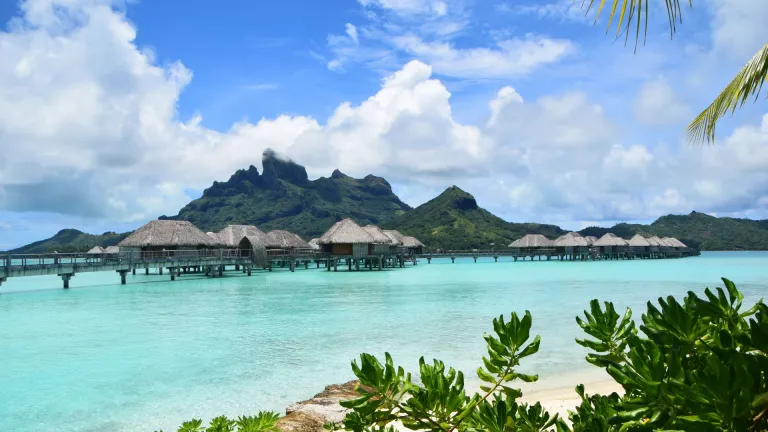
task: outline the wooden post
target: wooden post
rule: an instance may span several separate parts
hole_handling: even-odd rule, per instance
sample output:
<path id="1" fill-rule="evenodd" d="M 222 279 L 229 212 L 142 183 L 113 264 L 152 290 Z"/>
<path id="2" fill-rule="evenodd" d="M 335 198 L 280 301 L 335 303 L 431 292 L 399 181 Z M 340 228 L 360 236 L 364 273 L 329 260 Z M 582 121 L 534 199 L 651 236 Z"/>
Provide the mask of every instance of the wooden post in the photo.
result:
<path id="1" fill-rule="evenodd" d="M 308 269 L 309 263 L 309 261 L 304 261 L 304 268 L 307 269 Z"/>
<path id="2" fill-rule="evenodd" d="M 247 276 L 251 276 L 252 274 L 251 266 L 247 266 Z"/>
<path id="3" fill-rule="evenodd" d="M 65 289 L 69 289 L 69 282 L 72 276 L 73 278 L 74 274 L 62 274 L 60 275 L 62 278 L 63 284 L 63 288 Z"/>
<path id="4" fill-rule="evenodd" d="M 338 260 L 334 259 L 333 264 L 334 272 L 337 272 L 338 266 Z"/>
<path id="5" fill-rule="evenodd" d="M 479 257 L 475 256 L 472 258 L 474 259 L 474 263 L 476 263 L 478 258 Z"/>
<path id="6" fill-rule="evenodd" d="M 381 271 L 382 269 L 383 256 L 380 256 L 378 262 L 378 270 Z"/>
<path id="7" fill-rule="evenodd" d="M 170 275 L 170 279 L 171 281 L 175 281 L 176 274 L 174 270 L 176 270 L 173 268 L 169 268 Z"/>
<path id="8" fill-rule="evenodd" d="M 497 262 L 498 262 L 498 256 L 494 256 L 494 261 Z"/>
<path id="9" fill-rule="evenodd" d="M 159 267 L 158 272 L 159 270 L 159 275 L 162 275 L 163 273 L 163 267 Z"/>
<path id="10" fill-rule="evenodd" d="M 290 262 L 289 260 L 289 267 L 291 272 L 294 272 L 295 267 L 295 263 L 292 259 Z"/>
<path id="11" fill-rule="evenodd" d="M 118 272 L 120 275 L 121 281 L 121 285 L 126 285 L 126 280 L 127 270 L 118 270 Z"/>
<path id="12" fill-rule="evenodd" d="M 455 257 L 452 256 L 451 259 L 452 263 L 455 263 Z"/>
<path id="13" fill-rule="evenodd" d="M 145 267 L 145 275 L 149 275 L 149 267 Z"/>
<path id="14" fill-rule="evenodd" d="M 352 269 L 352 263 L 351 259 L 347 259 L 348 271 L 351 271 Z"/>
<path id="15" fill-rule="evenodd" d="M 132 275 L 135 275 L 136 273 L 136 269 L 134 266 L 132 269 Z"/>
<path id="16" fill-rule="evenodd" d="M 428 256 L 427 258 L 428 264 L 431 264 L 431 258 L 432 260 L 431 256 Z"/>

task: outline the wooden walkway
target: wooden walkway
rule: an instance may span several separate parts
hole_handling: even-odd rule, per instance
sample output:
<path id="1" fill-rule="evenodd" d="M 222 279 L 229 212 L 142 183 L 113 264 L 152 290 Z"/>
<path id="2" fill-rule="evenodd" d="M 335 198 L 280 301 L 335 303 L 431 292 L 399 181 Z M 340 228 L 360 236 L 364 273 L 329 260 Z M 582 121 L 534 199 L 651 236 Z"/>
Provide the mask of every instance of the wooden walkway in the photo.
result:
<path id="1" fill-rule="evenodd" d="M 183 274 L 200 273 L 211 277 L 222 276 L 227 267 L 231 267 L 236 271 L 242 271 L 250 276 L 255 268 L 250 250 L 215 249 L 217 250 L 185 250 L 106 254 L 71 253 L 0 255 L 0 286 L 11 277 L 56 275 L 62 278 L 64 288 L 69 288 L 69 282 L 77 273 L 92 272 L 114 271 L 120 275 L 121 283 L 126 284 L 126 276 L 129 272 L 133 274 L 143 269 L 145 274 L 149 274 L 151 268 L 161 275 L 167 269 L 171 281 Z M 267 265 L 263 268 L 271 271 L 273 266 L 287 267 L 292 271 L 299 265 L 303 264 L 306 269 L 309 263 L 321 258 L 313 251 L 268 250 L 267 255 Z"/>
<path id="2" fill-rule="evenodd" d="M 426 259 L 429 264 L 433 258 L 450 258 L 454 264 L 457 257 L 473 258 L 475 263 L 481 258 L 493 258 L 496 263 L 500 257 L 512 257 L 515 262 L 519 259 L 525 261 L 528 257 L 531 261 L 538 259 L 566 261 L 612 260 L 631 259 L 655 259 L 678 258 L 699 255 L 699 251 L 689 248 L 681 249 L 665 248 L 656 248 L 639 251 L 634 250 L 630 247 L 614 248 L 608 251 L 595 247 L 590 247 L 575 251 L 571 250 L 560 250 L 556 248 L 533 248 L 526 250 L 515 249 L 457 250 L 448 250 L 436 252 L 426 252 L 418 255 L 418 258 Z"/>

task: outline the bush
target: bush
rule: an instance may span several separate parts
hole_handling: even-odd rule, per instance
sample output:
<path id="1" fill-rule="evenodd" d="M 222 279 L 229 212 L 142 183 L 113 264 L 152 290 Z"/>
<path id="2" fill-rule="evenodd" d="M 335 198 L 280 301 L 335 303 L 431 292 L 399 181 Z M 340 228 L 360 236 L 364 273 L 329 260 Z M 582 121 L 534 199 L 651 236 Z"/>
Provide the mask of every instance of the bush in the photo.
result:
<path id="1" fill-rule="evenodd" d="M 620 317 L 612 303 L 593 300 L 582 318 L 575 319 L 589 338 L 575 341 L 591 350 L 586 361 L 605 370 L 624 390 L 624 395 L 587 395 L 582 384 L 575 388 L 582 401 L 569 415 L 568 421 L 545 411 L 540 404 L 520 403 L 521 390 L 512 386 L 514 381 L 535 382 L 539 376 L 520 372 L 518 368 L 522 360 L 538 352 L 540 340 L 539 335 L 530 340 L 532 317 L 528 311 L 521 317 L 514 312 L 508 321 L 502 316 L 493 320 L 494 334 L 484 336 L 488 354 L 476 372 L 482 383 L 481 392 L 468 396 L 464 386 L 464 375 L 438 360 L 428 363 L 421 357 L 419 364 L 419 384 L 386 353 L 383 363 L 371 354 L 361 354 L 359 362 L 353 361 L 352 368 L 360 383 L 357 390 L 361 397 L 341 403 L 351 410 L 343 422 L 343 428 L 357 432 L 392 431 L 396 421 L 409 429 L 448 432 L 461 431 L 585 431 L 602 432 L 668 430 L 691 431 L 768 431 L 768 307 L 761 301 L 742 312 L 742 295 L 731 281 L 724 279 L 725 289 L 705 290 L 705 298 L 700 298 L 690 291 L 681 304 L 673 297 L 658 300 L 659 307 L 649 303 L 638 327 L 629 309 Z M 275 428 L 276 415 L 259 413 L 270 417 L 253 428 L 237 430 L 262 432 Z M 183 426 L 179 431 L 204 431 L 199 420 L 187 429 Z M 232 427 L 215 429 L 205 431 L 233 431 Z M 327 425 L 328 429 L 338 429 L 340 425 Z"/>

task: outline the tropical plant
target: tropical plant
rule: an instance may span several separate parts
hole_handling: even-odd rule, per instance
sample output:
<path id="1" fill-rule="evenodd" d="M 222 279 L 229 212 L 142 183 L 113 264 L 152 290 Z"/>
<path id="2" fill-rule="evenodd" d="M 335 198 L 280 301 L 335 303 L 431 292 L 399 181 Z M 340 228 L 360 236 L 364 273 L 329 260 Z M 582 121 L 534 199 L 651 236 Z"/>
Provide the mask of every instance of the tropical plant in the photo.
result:
<path id="1" fill-rule="evenodd" d="M 176 432 L 278 432 L 276 424 L 280 416 L 276 413 L 268 411 L 262 411 L 254 416 L 241 416 L 236 420 L 229 419 L 225 416 L 216 417 L 211 420 L 208 427 L 204 427 L 201 419 L 193 419 L 182 423 Z M 156 432 L 163 432 L 162 430 Z"/>
<path id="2" fill-rule="evenodd" d="M 706 142 L 710 143 L 714 142 L 717 122 L 729 112 L 733 114 L 737 108 L 741 108 L 750 98 L 758 99 L 763 85 L 768 78 L 768 42 L 759 50 L 736 75 L 708 107 L 701 112 L 687 127 L 688 140 L 694 143 Z M 607 30 L 608 32 L 615 23 L 617 38 L 624 32 L 625 41 L 629 41 L 630 34 L 634 32 L 636 49 L 642 31 L 644 44 L 646 40 L 650 5 L 651 0 L 614 0 L 607 3 L 610 9 Z M 671 38 L 677 30 L 677 23 L 682 24 L 682 13 L 681 0 L 665 0 Z M 582 0 L 582 6 L 586 6 L 587 14 L 593 7 L 597 8 L 595 19 L 596 22 L 606 4 L 606 0 Z M 693 0 L 688 0 L 689 7 L 693 7 Z"/>

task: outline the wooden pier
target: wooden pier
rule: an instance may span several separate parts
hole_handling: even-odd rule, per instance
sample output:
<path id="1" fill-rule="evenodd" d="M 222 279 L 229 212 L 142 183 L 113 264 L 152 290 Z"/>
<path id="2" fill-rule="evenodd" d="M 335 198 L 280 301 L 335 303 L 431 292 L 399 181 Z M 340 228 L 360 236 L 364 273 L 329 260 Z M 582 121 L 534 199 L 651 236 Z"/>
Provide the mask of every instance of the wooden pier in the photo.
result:
<path id="1" fill-rule="evenodd" d="M 417 258 L 426 259 L 429 264 L 433 258 L 450 258 L 453 264 L 458 257 L 473 258 L 475 263 L 481 258 L 493 258 L 496 263 L 500 257 L 511 257 L 515 261 L 528 259 L 531 261 L 543 259 L 549 261 L 555 260 L 562 261 L 588 261 L 638 259 L 656 259 L 679 258 L 699 255 L 699 252 L 691 248 L 674 249 L 670 248 L 645 248 L 641 250 L 630 247 L 624 247 L 602 248 L 598 247 L 580 248 L 532 248 L 528 250 L 517 249 L 459 250 L 451 250 L 435 252 L 426 252 L 419 254 Z"/>
<path id="2" fill-rule="evenodd" d="M 200 249 L 190 250 L 150 251 L 109 254 L 69 253 L 0 255 L 0 286 L 11 277 L 54 275 L 61 277 L 64 288 L 69 288 L 69 282 L 77 273 L 114 271 L 120 276 L 121 284 L 126 284 L 126 277 L 129 272 L 135 275 L 138 270 L 148 275 L 152 269 L 161 276 L 166 270 L 171 281 L 184 274 L 203 274 L 210 277 L 222 276 L 229 267 L 237 271 L 241 271 L 249 276 L 257 269 L 272 271 L 272 267 L 286 267 L 292 271 L 299 265 L 308 268 L 310 262 L 321 262 L 322 258 L 316 252 L 308 250 L 271 250 L 267 252 L 267 266 L 259 267 L 254 265 L 250 250 L 230 249 Z"/>

